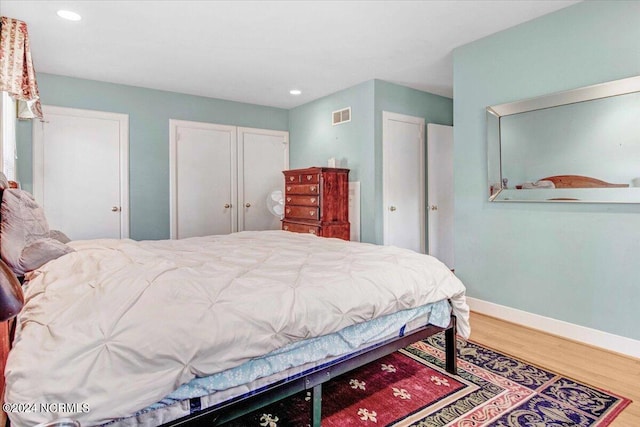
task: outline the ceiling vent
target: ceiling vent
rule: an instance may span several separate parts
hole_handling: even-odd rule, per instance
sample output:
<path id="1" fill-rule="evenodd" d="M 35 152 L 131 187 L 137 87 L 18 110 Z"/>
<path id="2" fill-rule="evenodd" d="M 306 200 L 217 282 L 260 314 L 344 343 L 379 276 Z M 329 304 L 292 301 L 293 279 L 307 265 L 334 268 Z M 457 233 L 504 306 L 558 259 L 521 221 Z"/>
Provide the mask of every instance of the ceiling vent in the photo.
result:
<path id="1" fill-rule="evenodd" d="M 351 109 L 352 108 L 348 107 L 337 111 L 332 112 L 332 125 L 336 125 L 351 121 Z"/>

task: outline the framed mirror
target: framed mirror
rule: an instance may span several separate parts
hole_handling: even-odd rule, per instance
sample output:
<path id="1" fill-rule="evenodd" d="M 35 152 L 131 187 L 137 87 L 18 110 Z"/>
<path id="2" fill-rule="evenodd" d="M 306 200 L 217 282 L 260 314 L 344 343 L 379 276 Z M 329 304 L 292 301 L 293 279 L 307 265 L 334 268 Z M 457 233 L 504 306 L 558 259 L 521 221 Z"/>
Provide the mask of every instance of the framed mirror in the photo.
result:
<path id="1" fill-rule="evenodd" d="M 489 201 L 502 201 L 640 203 L 640 76 L 629 78 L 486 108 L 488 149 Z"/>

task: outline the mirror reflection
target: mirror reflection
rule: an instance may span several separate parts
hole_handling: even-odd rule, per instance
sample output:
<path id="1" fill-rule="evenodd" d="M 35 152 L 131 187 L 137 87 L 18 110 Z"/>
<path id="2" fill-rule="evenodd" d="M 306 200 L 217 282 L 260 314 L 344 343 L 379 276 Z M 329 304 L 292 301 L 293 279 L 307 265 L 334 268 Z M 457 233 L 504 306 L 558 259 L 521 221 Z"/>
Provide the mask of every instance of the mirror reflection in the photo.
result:
<path id="1" fill-rule="evenodd" d="M 640 203 L 640 76 L 538 98 L 487 108 L 487 123 L 490 199 L 494 201 L 552 201 Z"/>

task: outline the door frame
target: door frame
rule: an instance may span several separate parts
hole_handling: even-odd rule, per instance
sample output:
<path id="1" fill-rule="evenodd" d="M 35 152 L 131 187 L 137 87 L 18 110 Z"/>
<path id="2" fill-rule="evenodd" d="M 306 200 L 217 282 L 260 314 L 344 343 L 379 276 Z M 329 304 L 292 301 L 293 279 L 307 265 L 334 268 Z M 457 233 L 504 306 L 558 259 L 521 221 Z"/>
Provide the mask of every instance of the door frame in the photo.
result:
<path id="1" fill-rule="evenodd" d="M 48 105 L 43 105 L 42 108 L 45 119 L 44 123 L 34 121 L 32 128 L 33 152 L 32 158 L 33 166 L 33 196 L 38 203 L 43 204 L 44 196 L 44 125 L 49 114 L 85 118 L 92 118 L 115 121 L 119 122 L 119 169 L 120 191 L 120 238 L 129 238 L 130 227 L 129 206 L 129 118 L 127 114 L 63 107 Z"/>
<path id="2" fill-rule="evenodd" d="M 170 239 L 178 239 L 178 214 L 177 193 L 178 189 L 177 174 L 177 152 L 178 140 L 177 129 L 181 126 L 196 129 L 212 130 L 225 132 L 229 132 L 231 136 L 230 162 L 232 166 L 230 170 L 234 171 L 237 163 L 237 126 L 214 124 L 212 123 L 169 119 L 170 137 L 170 149 L 169 153 L 170 161 L 169 179 L 170 201 Z M 236 206 L 237 194 L 237 176 L 232 173 L 230 178 L 231 204 L 230 208 L 231 222 L 231 232 L 235 232 L 238 226 L 236 211 L 238 207 Z"/>
<path id="3" fill-rule="evenodd" d="M 425 118 L 384 111 L 383 110 L 382 115 L 382 187 L 383 227 L 383 244 L 388 245 L 389 223 L 388 202 L 390 198 L 388 192 L 389 172 L 389 158 L 388 154 L 390 141 L 388 133 L 389 131 L 387 123 L 390 121 L 397 121 L 419 125 L 419 181 L 418 185 L 420 213 L 420 251 L 425 254 L 426 246 L 425 232 L 426 226 L 425 201 Z"/>
<path id="4" fill-rule="evenodd" d="M 283 165 L 285 170 L 289 169 L 289 132 L 287 131 L 264 129 L 244 127 L 237 127 L 237 159 L 242 161 L 237 161 L 237 193 L 238 215 L 237 222 L 238 226 L 237 230 L 240 231 L 240 224 L 244 224 L 245 209 L 241 204 L 245 204 L 244 195 L 244 136 L 246 133 L 250 133 L 273 136 L 279 136 L 283 138 L 284 151 L 283 149 L 284 160 Z M 283 175 L 282 184 L 282 188 L 284 191 L 284 177 Z"/>

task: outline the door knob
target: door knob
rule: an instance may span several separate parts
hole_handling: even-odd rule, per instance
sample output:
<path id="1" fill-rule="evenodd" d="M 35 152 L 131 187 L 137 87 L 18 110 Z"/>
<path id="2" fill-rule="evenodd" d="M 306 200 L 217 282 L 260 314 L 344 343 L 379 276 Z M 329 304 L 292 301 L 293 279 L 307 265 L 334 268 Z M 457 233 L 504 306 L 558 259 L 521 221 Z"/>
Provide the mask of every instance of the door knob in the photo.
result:
<path id="1" fill-rule="evenodd" d="M 224 205 L 224 208 L 227 209 L 231 207 L 231 204 L 228 204 L 228 203 Z"/>
<path id="2" fill-rule="evenodd" d="M 431 210 L 434 211 L 438 209 L 437 205 L 431 205 Z"/>
<path id="3" fill-rule="evenodd" d="M 246 209 L 247 208 L 251 207 L 251 204 L 247 202 L 245 205 Z"/>
<path id="4" fill-rule="evenodd" d="M 111 209 L 112 212 L 116 212 L 120 211 L 120 208 L 116 206 L 113 206 Z"/>
<path id="5" fill-rule="evenodd" d="M 397 208 L 395 206 L 391 206 L 390 205 L 389 210 L 393 212 L 394 210 L 395 212 Z"/>

